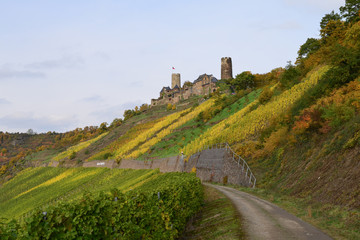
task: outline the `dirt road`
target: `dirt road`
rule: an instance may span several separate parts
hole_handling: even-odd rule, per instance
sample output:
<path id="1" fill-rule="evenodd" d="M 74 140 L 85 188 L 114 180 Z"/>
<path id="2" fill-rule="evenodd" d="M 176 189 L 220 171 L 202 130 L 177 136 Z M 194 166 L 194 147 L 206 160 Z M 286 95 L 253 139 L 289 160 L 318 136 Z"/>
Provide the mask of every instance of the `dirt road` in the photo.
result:
<path id="1" fill-rule="evenodd" d="M 277 240 L 288 239 L 300 239 L 323 240 L 333 239 L 311 225 L 303 221 L 291 214 L 271 203 L 251 195 L 228 187 L 206 184 L 206 185 L 214 187 L 227 196 L 235 205 L 237 209 L 243 217 L 245 229 L 250 239 L 273 239 Z"/>

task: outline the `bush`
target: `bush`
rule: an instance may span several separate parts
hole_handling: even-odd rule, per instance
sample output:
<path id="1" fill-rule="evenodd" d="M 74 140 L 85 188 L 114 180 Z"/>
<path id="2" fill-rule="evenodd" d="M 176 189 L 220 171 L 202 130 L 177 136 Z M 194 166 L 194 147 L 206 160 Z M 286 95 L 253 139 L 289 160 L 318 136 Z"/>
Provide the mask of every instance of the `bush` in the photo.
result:
<path id="1" fill-rule="evenodd" d="M 69 156 L 70 161 L 71 160 L 76 158 L 76 153 L 74 150 Z"/>
<path id="2" fill-rule="evenodd" d="M 255 77 L 251 72 L 245 71 L 240 74 L 236 75 L 235 79 L 232 79 L 230 82 L 231 84 L 237 91 L 242 90 L 250 89 L 255 87 Z"/>
<path id="3" fill-rule="evenodd" d="M 338 127 L 339 126 L 345 122 L 349 120 L 355 116 L 355 110 L 351 107 L 344 105 L 336 106 L 338 105 L 333 104 L 327 108 L 323 108 L 324 114 L 321 116 L 325 119 L 330 121 L 330 126 L 334 127 Z"/>
<path id="4" fill-rule="evenodd" d="M 292 107 L 291 112 L 292 116 L 295 116 L 299 115 L 300 111 L 306 108 L 315 103 L 317 99 L 318 99 L 324 95 L 329 93 L 335 88 L 345 84 L 353 79 L 351 78 L 348 69 L 339 67 L 332 67 L 324 74 L 315 86 L 311 88 L 306 92 L 304 93 L 300 99 L 296 101 Z"/>
<path id="5" fill-rule="evenodd" d="M 299 83 L 299 79 L 301 75 L 301 73 L 296 66 L 292 65 L 290 61 L 289 60 L 287 67 L 286 65 L 285 70 L 280 77 L 280 82 L 283 88 L 288 89 L 295 85 L 295 84 Z"/>
<path id="6" fill-rule="evenodd" d="M 258 99 L 261 104 L 265 104 L 267 102 L 271 99 L 273 95 L 273 90 L 272 92 L 269 88 L 265 88 L 267 89 L 263 90 L 259 97 L 259 99 Z"/>

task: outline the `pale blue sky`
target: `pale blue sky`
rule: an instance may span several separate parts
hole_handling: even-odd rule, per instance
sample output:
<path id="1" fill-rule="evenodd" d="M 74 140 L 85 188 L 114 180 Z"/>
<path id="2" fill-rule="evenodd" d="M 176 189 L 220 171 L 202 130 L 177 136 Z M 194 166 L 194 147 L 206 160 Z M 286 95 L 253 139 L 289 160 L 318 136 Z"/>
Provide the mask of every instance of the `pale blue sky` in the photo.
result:
<path id="1" fill-rule="evenodd" d="M 187 80 L 194 81 L 200 74 L 207 73 L 220 77 L 220 59 L 225 56 L 232 57 L 234 75 L 246 70 L 256 73 L 265 73 L 276 67 L 284 67 L 288 60 L 294 61 L 299 47 L 309 37 L 318 37 L 320 19 L 332 10 L 337 10 L 345 1 L 327 0 L 275 0 L 271 1 L 213 0 L 167 0 L 51 0 L 0 0 L 0 131 L 24 132 L 31 128 L 38 132 L 55 131 L 65 131 L 88 125 L 98 125 L 102 122 L 110 122 L 117 117 L 122 117 L 124 110 L 145 103 L 150 103 L 150 98 L 157 98 L 162 86 L 169 86 L 173 65 L 180 74 L 182 82 Z"/>

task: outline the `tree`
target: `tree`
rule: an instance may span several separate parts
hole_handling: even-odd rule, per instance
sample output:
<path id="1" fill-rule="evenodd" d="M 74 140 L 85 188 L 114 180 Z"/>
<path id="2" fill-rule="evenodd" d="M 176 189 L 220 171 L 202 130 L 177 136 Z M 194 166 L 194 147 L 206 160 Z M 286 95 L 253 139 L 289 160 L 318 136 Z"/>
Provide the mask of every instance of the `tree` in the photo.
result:
<path id="1" fill-rule="evenodd" d="M 69 159 L 71 160 L 76 158 L 76 152 L 74 151 L 70 154 Z"/>
<path id="2" fill-rule="evenodd" d="M 124 121 L 120 118 L 115 118 L 110 125 L 111 128 L 120 126 L 123 122 Z"/>
<path id="3" fill-rule="evenodd" d="M 194 86 L 192 85 L 194 84 L 189 81 L 185 81 L 183 87 L 187 87 L 185 86 L 189 87 Z"/>
<path id="4" fill-rule="evenodd" d="M 135 113 L 139 113 L 139 107 L 137 106 L 136 105 L 134 111 L 135 109 Z"/>
<path id="5" fill-rule="evenodd" d="M 323 29 L 327 26 L 330 21 L 337 21 L 341 20 L 341 16 L 337 13 L 333 13 L 335 12 L 333 11 L 330 13 L 325 15 L 322 19 L 320 23 L 320 28 Z"/>
<path id="6" fill-rule="evenodd" d="M 140 107 L 140 112 L 141 112 L 145 111 L 149 109 L 149 105 L 144 103 L 144 105 L 143 103 Z"/>
<path id="7" fill-rule="evenodd" d="M 108 128 L 107 127 L 108 123 L 106 122 L 104 122 L 100 124 L 100 128 L 102 131 L 106 131 Z"/>
<path id="8" fill-rule="evenodd" d="M 135 111 L 130 109 L 126 110 L 124 112 L 124 121 L 134 116 L 135 115 Z"/>
<path id="9" fill-rule="evenodd" d="M 271 99 L 273 95 L 273 90 L 272 92 L 269 88 L 265 88 L 267 89 L 263 90 L 259 97 L 259 101 L 261 104 L 265 104 L 266 103 Z"/>
<path id="10" fill-rule="evenodd" d="M 252 73 L 248 71 L 245 71 L 240 74 L 236 75 L 235 79 L 230 80 L 231 85 L 234 86 L 234 87 L 237 91 L 255 87 L 255 77 Z"/>
<path id="11" fill-rule="evenodd" d="M 339 20 L 330 20 L 324 28 L 320 30 L 320 34 L 322 38 L 322 42 L 325 43 L 329 42 L 330 36 L 332 40 L 336 40 L 335 41 L 344 37 L 344 32 L 346 29 L 343 22 Z"/>
<path id="12" fill-rule="evenodd" d="M 299 59 L 307 57 L 310 54 L 316 51 L 320 48 L 321 45 L 319 39 L 312 38 L 308 38 L 306 42 L 302 45 L 301 46 L 298 52 L 298 57 Z"/>
<path id="13" fill-rule="evenodd" d="M 29 130 L 26 132 L 28 135 L 32 135 L 36 133 L 31 129 L 27 129 Z"/>
<path id="14" fill-rule="evenodd" d="M 348 23 L 353 22 L 359 21 L 360 19 L 360 0 L 346 0 L 345 2 L 345 6 L 340 7 L 340 11 L 342 16 Z"/>
<path id="15" fill-rule="evenodd" d="M 288 63 L 286 67 L 285 66 L 285 70 L 280 77 L 280 82 L 283 88 L 289 89 L 291 87 L 297 83 L 301 74 L 299 70 L 290 62 L 292 61 L 288 61 Z"/>
<path id="16" fill-rule="evenodd" d="M 173 107 L 171 103 L 168 103 L 167 106 L 167 110 L 169 110 L 169 111 L 173 109 Z"/>

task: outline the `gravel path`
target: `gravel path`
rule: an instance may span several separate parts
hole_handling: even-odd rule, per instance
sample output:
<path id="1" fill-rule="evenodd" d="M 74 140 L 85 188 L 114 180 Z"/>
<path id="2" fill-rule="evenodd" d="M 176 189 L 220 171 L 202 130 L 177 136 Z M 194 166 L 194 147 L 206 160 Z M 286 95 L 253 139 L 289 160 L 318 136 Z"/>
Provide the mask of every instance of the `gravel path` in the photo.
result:
<path id="1" fill-rule="evenodd" d="M 228 197 L 235 205 L 242 216 L 244 221 L 245 230 L 250 239 L 273 239 L 277 240 L 288 239 L 302 239 L 323 240 L 332 239 L 327 235 L 309 224 L 271 203 L 246 193 L 228 187 L 209 184 L 205 184 L 217 189 Z"/>

